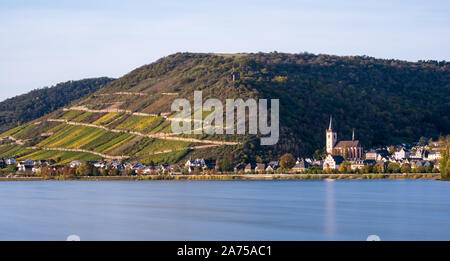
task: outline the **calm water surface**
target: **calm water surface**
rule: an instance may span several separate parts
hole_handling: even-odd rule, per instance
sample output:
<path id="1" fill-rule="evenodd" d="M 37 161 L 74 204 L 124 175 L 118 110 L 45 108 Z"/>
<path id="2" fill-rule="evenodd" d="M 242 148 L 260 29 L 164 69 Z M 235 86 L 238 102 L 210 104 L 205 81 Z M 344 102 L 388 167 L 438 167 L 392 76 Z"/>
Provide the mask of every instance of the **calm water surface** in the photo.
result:
<path id="1" fill-rule="evenodd" d="M 68 235 L 76 234 L 83 240 L 365 240 L 368 235 L 376 234 L 383 240 L 450 240 L 450 182 L 426 180 L 392 180 L 362 181 L 150 181 L 133 182 L 127 181 L 92 182 L 84 181 L 50 182 L 0 182 L 0 240 L 65 240 Z"/>

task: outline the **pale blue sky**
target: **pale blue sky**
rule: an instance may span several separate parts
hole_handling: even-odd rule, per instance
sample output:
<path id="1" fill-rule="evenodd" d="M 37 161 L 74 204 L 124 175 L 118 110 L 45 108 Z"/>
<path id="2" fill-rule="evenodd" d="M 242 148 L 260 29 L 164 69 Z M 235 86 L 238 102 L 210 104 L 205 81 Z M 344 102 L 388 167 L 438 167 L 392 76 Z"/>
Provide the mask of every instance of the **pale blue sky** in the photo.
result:
<path id="1" fill-rule="evenodd" d="M 271 51 L 321 53 L 343 55 L 366 55 L 382 58 L 391 58 L 409 60 L 450 60 L 450 1 L 426 0 L 391 1 L 325 0 L 279 1 L 258 0 L 222 1 L 135 1 L 95 0 L 59 1 L 44 0 L 38 1 L 0 0 L 0 100 L 63 81 L 100 76 L 119 77 L 135 68 L 152 62 L 161 57 L 177 52 L 217 52 L 221 53 Z"/>

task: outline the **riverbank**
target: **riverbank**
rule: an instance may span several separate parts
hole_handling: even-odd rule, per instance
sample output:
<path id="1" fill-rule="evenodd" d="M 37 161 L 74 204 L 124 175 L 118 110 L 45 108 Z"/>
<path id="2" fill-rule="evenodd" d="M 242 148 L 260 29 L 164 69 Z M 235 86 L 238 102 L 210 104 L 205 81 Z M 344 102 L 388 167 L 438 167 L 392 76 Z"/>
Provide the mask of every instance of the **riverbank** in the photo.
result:
<path id="1" fill-rule="evenodd" d="M 135 176 L 92 176 L 70 177 L 51 177 L 47 178 L 39 177 L 0 177 L 0 181 L 44 181 L 42 180 L 65 181 L 71 180 L 80 181 L 134 181 L 157 180 L 340 180 L 385 179 L 431 179 L 440 180 L 441 176 L 440 173 L 410 173 L 402 174 L 396 173 L 398 174 L 231 174 L 209 175 L 157 175 Z"/>

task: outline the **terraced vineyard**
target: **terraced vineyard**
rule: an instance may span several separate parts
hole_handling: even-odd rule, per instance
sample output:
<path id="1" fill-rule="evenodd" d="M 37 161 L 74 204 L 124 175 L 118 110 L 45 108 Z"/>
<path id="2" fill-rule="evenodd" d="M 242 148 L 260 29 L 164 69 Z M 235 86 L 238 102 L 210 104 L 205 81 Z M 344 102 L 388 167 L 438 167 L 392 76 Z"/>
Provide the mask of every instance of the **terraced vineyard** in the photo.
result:
<path id="1" fill-rule="evenodd" d="M 138 160 L 145 163 L 176 162 L 186 158 L 189 153 L 198 150 L 205 150 L 225 146 L 237 146 L 238 142 L 216 140 L 218 137 L 202 137 L 190 135 L 174 135 L 171 131 L 171 119 L 167 116 L 148 116 L 144 113 L 132 113 L 124 111 L 112 112 L 64 108 L 33 122 L 19 126 L 2 134 L 3 139 L 10 140 L 12 144 L 4 145 L 0 151 L 0 157 L 12 157 L 20 159 L 58 159 L 57 164 L 65 164 L 75 159 L 88 160 L 109 159 L 121 159 Z"/>

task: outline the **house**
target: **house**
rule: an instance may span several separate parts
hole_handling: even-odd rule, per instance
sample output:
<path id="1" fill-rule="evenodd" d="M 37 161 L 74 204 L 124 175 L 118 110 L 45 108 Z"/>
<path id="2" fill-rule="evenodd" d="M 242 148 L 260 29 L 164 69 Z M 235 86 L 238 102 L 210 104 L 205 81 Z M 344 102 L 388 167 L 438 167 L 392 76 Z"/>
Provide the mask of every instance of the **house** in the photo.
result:
<path id="1" fill-rule="evenodd" d="M 294 172 L 302 172 L 306 171 L 309 168 L 310 164 L 304 159 L 302 158 L 297 160 L 295 166 L 292 168 Z"/>
<path id="2" fill-rule="evenodd" d="M 117 169 L 120 171 L 124 171 L 126 167 L 126 165 L 121 163 L 122 162 L 117 161 L 113 161 L 106 164 L 108 167 L 108 165 L 112 167 L 110 168 Z M 131 166 L 128 167 L 131 168 Z"/>
<path id="3" fill-rule="evenodd" d="M 280 167 L 279 162 L 280 161 L 270 161 L 268 164 L 268 166 L 272 167 L 274 170 L 278 169 Z"/>
<path id="4" fill-rule="evenodd" d="M 364 166 L 365 165 L 363 160 L 360 160 L 356 161 L 352 161 L 351 164 L 351 170 L 362 169 Z M 366 153 L 366 157 L 367 159 L 367 155 Z"/>
<path id="5" fill-rule="evenodd" d="M 244 172 L 245 168 L 245 165 L 243 164 L 239 164 L 234 167 L 234 171 L 235 173 Z"/>
<path id="6" fill-rule="evenodd" d="M 162 164 L 158 166 L 159 173 L 169 173 L 170 169 L 170 166 L 167 164 Z"/>
<path id="7" fill-rule="evenodd" d="M 102 161 L 96 161 L 91 163 L 97 168 L 106 168 L 107 166 L 106 162 Z"/>
<path id="8" fill-rule="evenodd" d="M 322 160 L 315 160 L 312 162 L 312 166 L 323 166 L 324 161 Z"/>
<path id="9" fill-rule="evenodd" d="M 16 163 L 16 160 L 13 158 L 8 158 L 4 160 L 7 165 L 12 165 Z"/>
<path id="10" fill-rule="evenodd" d="M 22 164 L 29 165 L 35 165 L 35 161 L 28 159 L 24 159 L 26 160 L 21 161 Z"/>
<path id="11" fill-rule="evenodd" d="M 395 151 L 394 154 L 394 158 L 397 160 L 402 160 L 408 158 L 409 153 L 406 149 L 402 147 L 401 149 Z"/>
<path id="12" fill-rule="evenodd" d="M 148 175 L 155 174 L 156 172 L 155 168 L 152 166 L 146 166 L 142 171 L 142 172 L 144 175 Z"/>
<path id="13" fill-rule="evenodd" d="M 441 155 L 439 151 L 432 151 L 430 152 L 429 152 L 426 158 L 428 160 L 432 161 L 439 160 L 441 159 Z"/>
<path id="14" fill-rule="evenodd" d="M 46 159 L 46 163 L 49 167 L 49 165 L 53 165 L 57 162 L 56 161 L 52 159 L 48 159 L 47 161 Z"/>
<path id="15" fill-rule="evenodd" d="M 41 167 L 39 166 L 33 166 L 32 168 L 32 172 L 35 173 L 40 173 L 41 171 Z"/>
<path id="16" fill-rule="evenodd" d="M 255 170 L 255 172 L 261 173 L 265 171 L 266 168 L 264 163 L 257 163 L 254 170 Z"/>
<path id="17" fill-rule="evenodd" d="M 375 160 L 367 160 L 367 159 L 363 161 L 363 165 L 367 166 L 368 165 L 376 165 L 377 163 L 377 161 Z"/>
<path id="18" fill-rule="evenodd" d="M 198 159 L 192 160 L 192 158 L 190 158 L 190 159 L 186 161 L 185 166 L 185 168 L 194 167 L 200 167 L 202 168 L 206 166 L 206 163 L 204 159 Z"/>
<path id="19" fill-rule="evenodd" d="M 423 162 L 420 160 L 412 160 L 411 162 L 411 166 L 412 168 L 423 167 Z"/>
<path id="20" fill-rule="evenodd" d="M 328 154 L 324 161 L 323 165 L 323 169 L 326 170 L 335 170 L 339 169 L 339 167 L 344 160 L 344 157 L 341 156 Z"/>
<path id="21" fill-rule="evenodd" d="M 254 163 L 248 163 L 245 167 L 244 171 L 245 173 L 249 173 L 255 170 L 255 166 L 256 167 Z"/>
<path id="22" fill-rule="evenodd" d="M 33 164 L 30 164 L 30 161 L 26 160 L 22 161 L 17 164 L 18 171 L 27 172 L 25 171 L 30 171 L 32 170 Z"/>
<path id="23" fill-rule="evenodd" d="M 266 170 L 265 168 L 266 172 L 270 172 L 272 173 L 276 171 L 279 167 L 279 162 L 277 161 L 270 161 L 267 165 Z"/>
<path id="24" fill-rule="evenodd" d="M 80 166 L 83 162 L 84 161 L 76 160 L 71 162 L 70 162 L 69 166 L 72 168 L 76 168 L 80 167 Z"/>
<path id="25" fill-rule="evenodd" d="M 388 151 L 384 149 L 378 150 L 373 150 L 373 149 L 365 153 L 365 159 L 374 160 L 381 160 L 382 158 L 386 158 L 390 155 Z"/>
<path id="26" fill-rule="evenodd" d="M 424 161 L 422 164 L 423 167 L 427 167 L 431 165 L 432 165 L 430 161 Z"/>
<path id="27" fill-rule="evenodd" d="M 137 172 L 142 170 L 146 167 L 144 165 L 140 163 L 135 163 L 137 164 L 132 165 L 131 169 Z"/>
<path id="28" fill-rule="evenodd" d="M 411 152 L 409 156 L 409 158 L 413 159 L 420 160 L 424 159 L 425 154 L 425 150 L 421 147 L 417 148 L 415 152 Z"/>
<path id="29" fill-rule="evenodd" d="M 178 165 L 174 164 L 172 165 L 170 165 L 169 169 L 169 173 L 172 174 L 180 173 L 182 172 L 182 168 Z"/>

